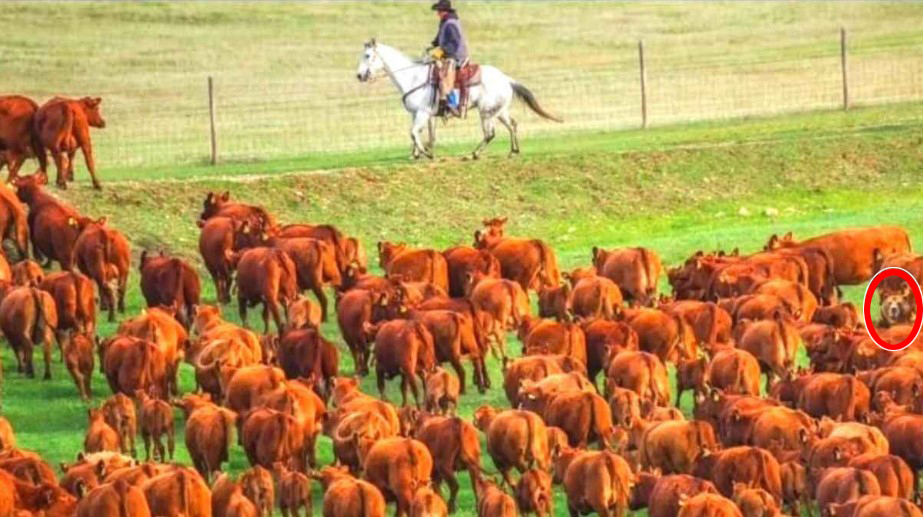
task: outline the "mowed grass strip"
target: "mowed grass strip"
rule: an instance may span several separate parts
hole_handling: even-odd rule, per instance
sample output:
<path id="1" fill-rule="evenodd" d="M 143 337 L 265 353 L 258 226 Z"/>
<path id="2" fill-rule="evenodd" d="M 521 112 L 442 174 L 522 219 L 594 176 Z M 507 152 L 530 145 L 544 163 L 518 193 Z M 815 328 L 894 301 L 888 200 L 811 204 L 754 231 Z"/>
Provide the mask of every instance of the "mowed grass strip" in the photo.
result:
<path id="1" fill-rule="evenodd" d="M 62 196 L 88 215 L 106 216 L 133 241 L 135 258 L 142 248 L 161 249 L 185 256 L 198 265 L 196 218 L 207 190 L 229 190 L 233 198 L 266 206 L 283 221 L 329 222 L 362 239 L 370 253 L 378 240 L 395 240 L 437 248 L 468 242 L 484 216 L 510 216 L 510 234 L 540 237 L 552 244 L 564 269 L 589 263 L 591 246 L 646 245 L 658 251 L 671 266 L 697 250 L 739 247 L 746 252 L 759 249 L 771 233 L 792 230 L 801 237 L 837 228 L 893 223 L 906 227 L 916 243 L 923 242 L 923 186 L 918 178 L 923 157 L 923 131 L 920 126 L 892 114 L 893 127 L 852 131 L 830 124 L 824 137 L 811 140 L 784 136 L 786 130 L 803 137 L 798 121 L 814 117 L 770 119 L 744 130 L 714 126 L 694 131 L 698 142 L 711 145 L 662 147 L 670 129 L 634 135 L 633 151 L 618 147 L 620 133 L 570 140 L 568 150 L 552 148 L 513 160 L 494 158 L 477 163 L 450 159 L 437 163 L 397 164 L 391 162 L 332 170 L 251 177 L 189 177 L 187 181 L 113 181 L 103 193 L 93 193 L 81 182 Z M 82 446 L 87 412 L 63 366 L 55 361 L 52 382 L 27 379 L 18 374 L 8 347 L 3 347 L 2 411 L 14 424 L 21 447 L 38 451 L 51 462 L 70 461 Z M 505 406 L 498 360 L 490 359 L 489 370 L 494 386 L 484 397 L 472 392 L 462 398 L 459 414 L 467 419 L 480 404 Z M 334 322 L 324 325 L 323 334 L 341 346 L 342 372 L 349 375 L 353 368 Z M 127 317 L 138 312 L 143 305 L 136 270 L 130 280 Z M 463 473 L 459 516 L 475 515 L 473 494 Z M 182 439 L 182 417 L 177 411 L 177 461 L 189 464 Z M 102 376 L 94 375 L 94 406 L 110 393 Z M 230 469 L 237 473 L 248 465 L 241 449 L 233 447 Z M 185 392 L 194 388 L 192 370 L 184 365 L 180 385 Z M 333 461 L 328 439 L 318 445 L 321 463 Z M 568 515 L 561 489 L 556 489 L 555 515 Z M 203 273 L 204 299 L 215 300 L 211 280 Z M 846 288 L 847 298 L 858 303 L 864 287 Z M 396 381 L 388 384 L 388 396 L 399 401 Z M 238 322 L 235 305 L 224 308 L 228 318 Z M 250 324 L 261 329 L 257 310 L 250 312 Z M 364 390 L 375 394 L 374 379 L 364 380 Z M 321 491 L 315 486 L 315 514 L 319 514 Z M 101 335 L 111 335 L 116 325 L 104 323 Z M 512 338 L 509 351 L 519 356 L 519 344 Z M 688 412 L 692 406 L 688 393 L 681 407 Z M 789 128 L 773 135 L 771 127 Z M 494 470 L 485 453 L 485 468 Z"/>

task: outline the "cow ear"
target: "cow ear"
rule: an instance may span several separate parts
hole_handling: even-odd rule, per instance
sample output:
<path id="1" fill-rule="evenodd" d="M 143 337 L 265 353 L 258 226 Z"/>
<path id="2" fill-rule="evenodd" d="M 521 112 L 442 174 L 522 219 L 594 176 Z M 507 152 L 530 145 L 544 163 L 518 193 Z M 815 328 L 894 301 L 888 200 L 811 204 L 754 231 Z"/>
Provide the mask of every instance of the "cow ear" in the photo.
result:
<path id="1" fill-rule="evenodd" d="M 508 221 L 508 217 L 503 217 L 499 219 L 499 222 L 502 224 L 506 224 Z"/>
<path id="2" fill-rule="evenodd" d="M 229 199 L 229 191 L 225 191 L 221 196 L 221 200 L 224 201 L 228 201 Z"/>
<path id="3" fill-rule="evenodd" d="M 103 216 L 96 221 L 96 225 L 97 224 L 101 226 L 106 224 L 108 219 L 106 216 Z"/>
<path id="4" fill-rule="evenodd" d="M 592 255 L 594 262 L 595 262 L 600 250 L 597 246 L 594 246 L 592 249 Z"/>
<path id="5" fill-rule="evenodd" d="M 102 98 L 100 97 L 96 97 L 92 99 L 93 105 L 93 106 L 97 106 L 102 103 Z"/>
<path id="6" fill-rule="evenodd" d="M 783 237 L 783 240 L 787 241 L 791 241 L 793 239 L 793 235 L 792 231 L 788 231 Z"/>

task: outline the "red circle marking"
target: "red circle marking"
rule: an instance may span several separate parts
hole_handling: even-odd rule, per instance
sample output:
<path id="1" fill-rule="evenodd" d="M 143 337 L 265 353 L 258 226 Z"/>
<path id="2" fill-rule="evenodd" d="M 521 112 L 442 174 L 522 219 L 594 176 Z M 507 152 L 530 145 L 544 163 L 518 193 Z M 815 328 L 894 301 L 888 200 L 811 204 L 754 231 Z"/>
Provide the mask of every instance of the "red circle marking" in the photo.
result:
<path id="1" fill-rule="evenodd" d="M 864 299 L 863 310 L 867 331 L 870 337 L 880 348 L 890 351 L 900 351 L 907 347 L 917 338 L 923 325 L 923 292 L 915 278 L 907 270 L 897 267 L 888 267 L 875 274 L 867 288 Z M 910 333 L 903 341 L 893 344 L 889 343 L 878 334 L 872 323 L 871 310 L 871 303 L 876 289 L 883 279 L 896 276 L 904 280 L 910 287 L 914 297 L 916 308 L 916 316 Z"/>

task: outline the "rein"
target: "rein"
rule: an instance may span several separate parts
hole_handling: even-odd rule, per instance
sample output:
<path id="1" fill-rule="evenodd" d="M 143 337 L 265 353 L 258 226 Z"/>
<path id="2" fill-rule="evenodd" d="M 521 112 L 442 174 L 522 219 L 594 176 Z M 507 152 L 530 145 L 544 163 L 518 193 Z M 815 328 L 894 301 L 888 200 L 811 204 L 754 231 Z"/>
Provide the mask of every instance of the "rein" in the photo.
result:
<path id="1" fill-rule="evenodd" d="M 393 71 L 391 68 L 383 58 L 374 45 L 372 48 L 376 55 L 381 61 L 385 72 L 394 83 L 398 86 L 399 90 L 402 90 L 401 84 L 396 77 L 396 73 L 398 73 L 413 68 L 422 64 L 415 63 L 405 67 Z M 433 64 L 429 64 L 428 66 L 427 79 L 423 83 L 411 88 L 405 92 L 402 91 L 402 104 L 406 105 L 406 100 L 408 96 L 421 89 L 431 84 L 430 78 L 432 73 Z"/>

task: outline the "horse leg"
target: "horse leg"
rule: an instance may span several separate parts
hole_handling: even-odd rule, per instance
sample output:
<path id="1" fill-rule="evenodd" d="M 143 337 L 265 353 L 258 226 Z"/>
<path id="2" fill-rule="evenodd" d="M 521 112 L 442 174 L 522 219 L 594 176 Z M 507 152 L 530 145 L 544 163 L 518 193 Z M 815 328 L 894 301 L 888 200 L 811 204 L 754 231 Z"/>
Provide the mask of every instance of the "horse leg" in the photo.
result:
<path id="1" fill-rule="evenodd" d="M 505 110 L 497 116 L 499 120 L 510 132 L 510 140 L 511 144 L 510 155 L 519 154 L 520 152 L 518 137 L 518 126 L 516 121 L 509 115 L 508 111 Z"/>
<path id="2" fill-rule="evenodd" d="M 495 136 L 495 128 L 493 120 L 494 116 L 492 115 L 482 115 L 481 123 L 484 136 L 477 148 L 473 151 L 472 156 L 473 159 L 478 159 L 480 155 Z"/>
<path id="3" fill-rule="evenodd" d="M 426 147 L 434 158 L 434 152 L 436 137 L 436 126 L 434 118 L 430 117 L 427 122 L 428 136 L 428 141 Z"/>
<path id="4" fill-rule="evenodd" d="M 413 123 L 411 129 L 411 136 L 414 146 L 413 158 L 415 159 L 419 158 L 421 154 L 430 158 L 433 157 L 432 153 L 424 147 L 421 137 L 421 133 L 424 127 L 430 118 L 429 114 L 423 111 L 418 111 L 414 116 Z"/>

